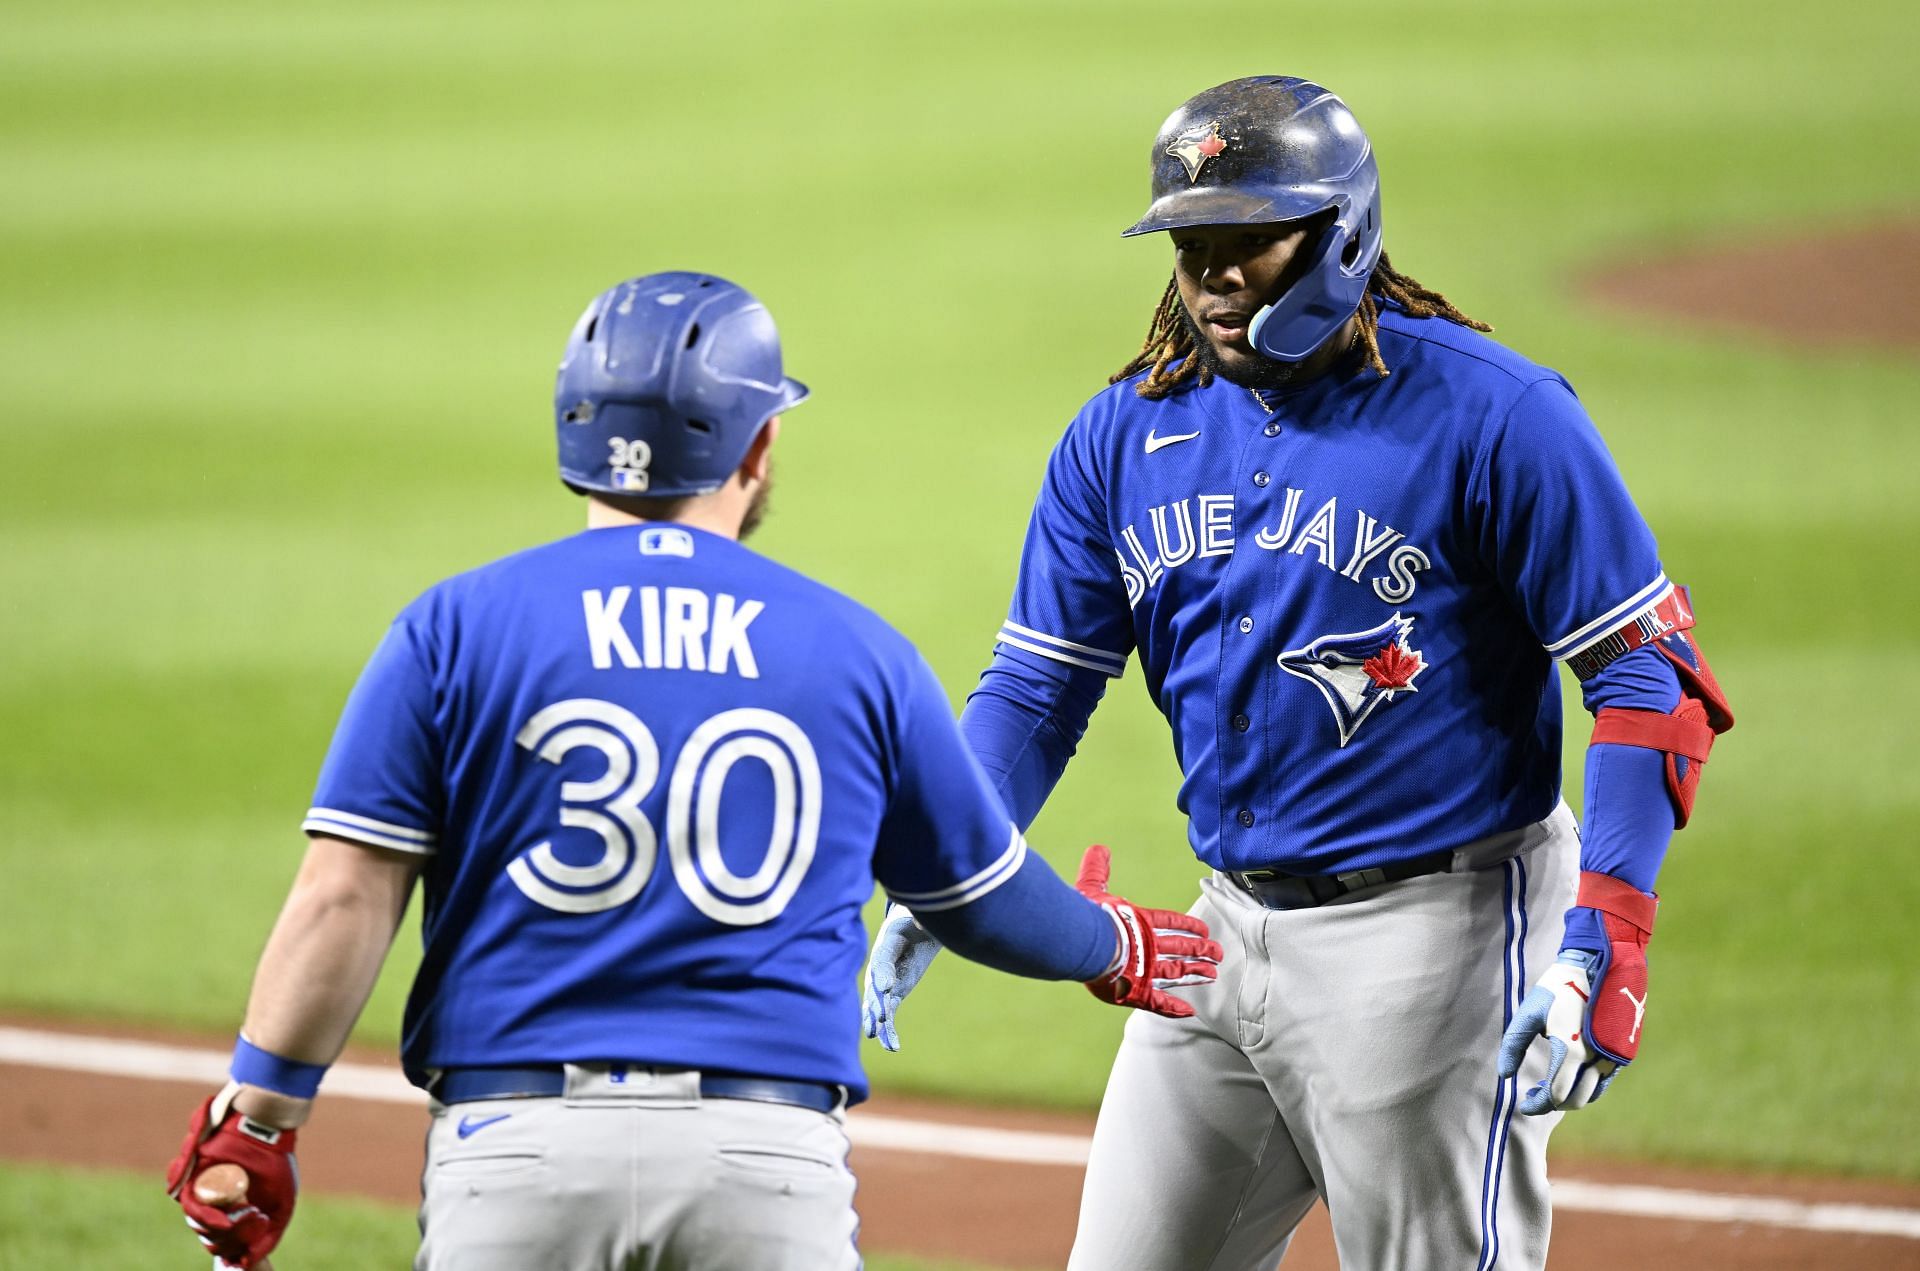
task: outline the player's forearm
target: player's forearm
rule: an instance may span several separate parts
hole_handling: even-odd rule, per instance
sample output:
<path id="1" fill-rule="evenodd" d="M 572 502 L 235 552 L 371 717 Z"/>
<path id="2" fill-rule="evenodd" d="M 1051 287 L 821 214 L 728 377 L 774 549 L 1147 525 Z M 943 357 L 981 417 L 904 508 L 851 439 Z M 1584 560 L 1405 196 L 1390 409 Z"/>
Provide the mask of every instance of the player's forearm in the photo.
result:
<path id="1" fill-rule="evenodd" d="M 1584 778 L 1584 806 L 1587 811 L 1581 846 L 1582 871 L 1604 873 L 1617 877 L 1644 892 L 1652 892 L 1675 830 L 1662 753 L 1637 747 L 1603 744 L 1588 748 Z"/>
<path id="2" fill-rule="evenodd" d="M 1588 748 L 1583 782 L 1585 815 L 1581 844 L 1581 872 L 1610 875 L 1645 893 L 1652 893 L 1676 826 L 1667 785 L 1664 753 L 1641 747 L 1601 743 Z M 1605 709 L 1642 711 L 1663 715 L 1671 710 L 1680 697 L 1680 685 L 1671 667 L 1652 649 L 1639 649 L 1621 658 L 1583 684 L 1584 703 L 1596 714 Z M 1597 951 L 1606 945 L 1599 918 L 1591 910 L 1577 907 L 1569 915 L 1565 946 Z"/>
<path id="3" fill-rule="evenodd" d="M 961 732 L 991 780 L 1008 814 L 1023 831 L 1037 816 L 1074 753 L 1103 692 L 1107 677 L 1099 675 L 1077 675 L 1018 657 L 1001 648 L 982 676 L 961 715 Z"/>
<path id="4" fill-rule="evenodd" d="M 313 842 L 256 969 L 242 1033 L 247 1042 L 271 1054 L 304 1064 L 327 1065 L 336 1059 L 370 994 L 405 909 L 419 861 L 319 836 Z M 299 1124 L 309 1101 L 249 1088 L 237 1103 L 241 1110 L 278 1125 Z"/>
<path id="5" fill-rule="evenodd" d="M 1020 869 L 1000 887 L 963 906 L 948 910 L 915 911 L 915 918 L 943 944 L 971 960 L 1008 973 L 1040 979 L 1085 981 L 1099 976 L 1111 966 L 1118 949 L 1116 933 L 1106 913 L 1062 880 L 1037 853 L 1029 851 Z"/>

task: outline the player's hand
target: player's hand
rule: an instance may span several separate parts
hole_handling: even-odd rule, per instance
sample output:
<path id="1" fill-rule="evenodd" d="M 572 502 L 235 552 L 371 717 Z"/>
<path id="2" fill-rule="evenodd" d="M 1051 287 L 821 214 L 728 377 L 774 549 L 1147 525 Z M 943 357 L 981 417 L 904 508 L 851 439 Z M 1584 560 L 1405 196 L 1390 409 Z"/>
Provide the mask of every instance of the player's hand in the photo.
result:
<path id="1" fill-rule="evenodd" d="M 188 1223 L 217 1263 L 244 1271 L 258 1266 L 280 1241 L 292 1216 L 298 1189 L 294 1152 L 297 1131 L 267 1126 L 231 1109 L 235 1085 L 204 1101 L 193 1116 L 186 1136 L 167 1173 L 167 1193 L 180 1203 Z M 197 1197 L 194 1185 L 210 1167 L 223 1164 L 240 1166 L 248 1175 L 244 1198 L 236 1205 L 222 1209 Z"/>
<path id="2" fill-rule="evenodd" d="M 900 1048 L 896 1014 L 903 999 L 915 988 L 941 947 L 940 942 L 922 927 L 906 907 L 890 903 L 876 937 L 866 968 L 863 992 L 863 1022 L 865 1037 L 877 1039 L 887 1051 L 897 1052 Z"/>
<path id="3" fill-rule="evenodd" d="M 1503 1078 L 1515 1075 L 1535 1037 L 1546 1036 L 1551 1050 L 1548 1076 L 1528 1090 L 1518 1108 L 1525 1115 L 1583 1108 L 1599 1098 L 1636 1053 L 1646 995 L 1646 968 L 1641 959 L 1637 977 L 1606 972 L 1626 970 L 1618 966 L 1602 969 L 1596 992 L 1593 974 L 1602 959 L 1593 953 L 1578 949 L 1564 951 L 1528 995 L 1503 1038 L 1498 1067 Z"/>
<path id="4" fill-rule="evenodd" d="M 1545 1035 L 1550 1047 L 1550 1067 L 1546 1078 L 1529 1089 L 1518 1107 L 1524 1115 L 1537 1115 L 1556 1110 L 1573 1110 L 1585 1107 L 1603 1093 L 1619 1066 L 1616 1062 L 1600 1054 L 1592 1044 L 1586 1017 L 1592 996 L 1590 965 L 1594 955 L 1578 949 L 1563 952 L 1530 992 L 1503 1037 L 1498 1066 L 1502 1079 L 1515 1075 L 1534 1039 Z"/>
<path id="5" fill-rule="evenodd" d="M 1502 1039 L 1498 1070 L 1503 1079 L 1515 1075 L 1535 1037 L 1546 1036 L 1550 1047 L 1549 1076 L 1529 1090 L 1519 1106 L 1524 1115 L 1582 1108 L 1600 1098 L 1616 1074 L 1637 1056 L 1648 995 L 1647 949 L 1656 910 L 1656 898 L 1614 877 L 1583 871 L 1575 906 L 1567 915 L 1569 940 L 1581 932 L 1601 946 L 1600 953 L 1579 947 L 1565 948 L 1528 996 Z"/>
<path id="6" fill-rule="evenodd" d="M 1175 1018 L 1192 1016 L 1193 1006 L 1163 990 L 1168 987 L 1206 983 L 1216 979 L 1222 948 L 1210 938 L 1206 923 L 1185 913 L 1141 907 L 1108 892 L 1110 851 L 1096 844 L 1085 852 L 1076 885 L 1078 891 L 1106 909 L 1113 918 L 1121 940 L 1115 963 L 1103 976 L 1087 982 L 1088 989 L 1101 1000 Z"/>

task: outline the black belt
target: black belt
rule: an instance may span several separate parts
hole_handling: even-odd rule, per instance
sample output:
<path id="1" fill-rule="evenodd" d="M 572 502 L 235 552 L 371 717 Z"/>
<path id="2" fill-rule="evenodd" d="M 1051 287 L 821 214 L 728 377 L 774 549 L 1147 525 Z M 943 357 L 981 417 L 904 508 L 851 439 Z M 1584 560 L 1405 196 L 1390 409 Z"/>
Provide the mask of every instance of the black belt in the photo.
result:
<path id="1" fill-rule="evenodd" d="M 445 1105 L 486 1099 L 552 1097 L 564 1094 L 566 1077 L 563 1065 L 548 1066 L 450 1069 L 443 1071 L 432 1087 L 432 1095 Z M 798 1106 L 829 1114 L 845 1104 L 845 1090 L 842 1086 L 811 1082 L 703 1073 L 698 1078 L 702 1098 L 729 1099 Z M 647 1069 L 651 1066 L 635 1064 L 634 1069 Z"/>
<path id="2" fill-rule="evenodd" d="M 1284 910 L 1317 907 L 1338 898 L 1388 883 L 1450 870 L 1455 853 L 1453 848 L 1434 852 L 1378 867 L 1330 875 L 1293 875 L 1271 869 L 1225 873 L 1228 879 L 1266 908 Z"/>

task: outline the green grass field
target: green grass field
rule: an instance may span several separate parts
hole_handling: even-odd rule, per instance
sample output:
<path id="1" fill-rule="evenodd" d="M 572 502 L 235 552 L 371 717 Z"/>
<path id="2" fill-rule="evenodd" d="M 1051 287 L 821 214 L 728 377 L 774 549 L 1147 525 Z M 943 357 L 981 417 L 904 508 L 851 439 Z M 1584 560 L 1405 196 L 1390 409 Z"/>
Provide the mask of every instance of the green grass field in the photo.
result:
<path id="1" fill-rule="evenodd" d="M 776 514 L 757 545 L 873 604 L 923 647 L 958 702 L 989 655 L 1042 460 L 1073 411 L 1135 347 L 1168 268 L 1164 245 L 1118 240 L 1144 199 L 1146 143 L 1169 108 L 1208 83 L 1271 68 L 1314 75 L 1348 97 L 1379 147 L 1394 261 L 1572 379 L 1607 436 L 1702 617 L 1701 633 L 1739 714 L 1667 867 L 1646 1050 L 1607 1103 L 1564 1124 L 1561 1145 L 1595 1153 L 1920 1178 L 1910 1131 L 1919 1109 L 1920 977 L 1909 925 L 1920 891 L 1920 658 L 1912 552 L 1920 537 L 1915 359 L 1883 350 L 1809 356 L 1777 341 L 1585 309 L 1568 279 L 1596 265 L 1750 232 L 1843 225 L 1920 210 L 1920 106 L 1907 61 L 1920 26 L 1912 5 L 1392 3 L 1229 12 L 1126 3 L 559 5 L 75 3 L 14 12 L 0 52 L 0 412 L 8 457 L 0 472 L 0 1008 L 228 1028 L 302 843 L 296 828 L 339 703 L 390 614 L 434 579 L 576 527 L 582 510 L 551 478 L 550 377 L 568 326 L 589 295 L 626 274 L 693 266 L 740 278 L 770 303 L 813 400 L 788 417 Z M 1011 982 L 948 960 L 905 1011 L 903 1054 L 869 1056 L 879 1088 L 1090 1108 L 1122 1020 L 1073 987 Z M 1199 876 L 1174 810 L 1171 747 L 1130 670 L 1032 837 L 1063 868 L 1094 838 L 1117 847 L 1117 882 L 1142 901 L 1185 906 Z M 363 1023 L 365 1040 L 392 1040 L 409 959 L 402 951 Z M 402 1224 L 340 1208 L 341 1239 L 406 1243 Z M 16 1208 L 31 1176 L 6 1172 L 0 1202 Z"/>

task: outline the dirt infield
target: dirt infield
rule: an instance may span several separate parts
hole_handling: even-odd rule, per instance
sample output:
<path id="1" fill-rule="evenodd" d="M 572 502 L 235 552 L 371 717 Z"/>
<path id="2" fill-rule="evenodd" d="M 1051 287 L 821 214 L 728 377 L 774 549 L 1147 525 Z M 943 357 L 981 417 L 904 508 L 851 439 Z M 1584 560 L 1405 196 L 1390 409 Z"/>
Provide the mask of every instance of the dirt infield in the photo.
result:
<path id="1" fill-rule="evenodd" d="M 1756 239 L 1706 250 L 1644 255 L 1592 271 L 1582 280 L 1584 292 L 1608 307 L 1693 323 L 1729 332 L 1754 332 L 1778 344 L 1827 352 L 1850 348 L 1912 351 L 1920 348 L 1920 220 L 1898 220 L 1826 233 Z"/>
<path id="2" fill-rule="evenodd" d="M 1071 1242 L 1081 1174 L 1072 1166 L 996 1162 L 929 1153 L 856 1147 L 863 1246 L 873 1250 L 965 1259 L 1010 1268 L 1060 1267 Z M 0 1065 L 0 1158 L 152 1171 L 155 1177 L 176 1146 L 187 1111 L 207 1092 L 204 1085 L 174 1081 L 111 1079 L 35 1066 Z M 1556 1218 L 1552 1264 L 1556 1271 L 1616 1271 L 1622 1266 L 1785 1271 L 1789 1268 L 1920 1268 L 1920 1239 L 1822 1232 L 1787 1227 L 1562 1211 Z M 308 1189 L 410 1205 L 417 1202 L 425 1110 L 334 1096 L 324 1100 L 301 1144 L 302 1174 Z M 1816 1202 L 1840 1202 L 1920 1209 L 1920 1185 L 1751 1176 L 1564 1159 L 1556 1163 L 1556 1177 Z M 1078 1116 L 1011 1112 L 881 1098 L 850 1114 L 1085 1136 L 1092 1121 Z M 1338 1266 L 1324 1212 L 1314 1211 L 1286 1260 L 1286 1271 L 1325 1271 Z M 145 1030 L 103 1030 L 121 1035 L 217 1048 L 218 1040 Z M 350 1058 L 390 1066 L 391 1058 L 372 1052 Z"/>

